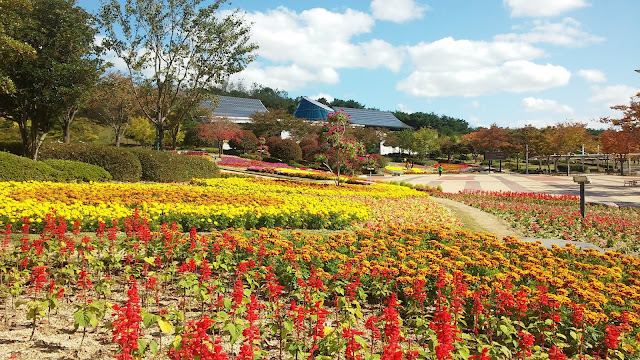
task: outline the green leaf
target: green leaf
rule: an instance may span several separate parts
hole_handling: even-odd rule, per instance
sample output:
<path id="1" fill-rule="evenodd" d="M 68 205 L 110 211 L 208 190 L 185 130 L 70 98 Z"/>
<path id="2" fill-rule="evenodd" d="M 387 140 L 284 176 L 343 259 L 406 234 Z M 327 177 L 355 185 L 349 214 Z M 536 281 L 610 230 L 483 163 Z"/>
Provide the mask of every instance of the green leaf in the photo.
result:
<path id="1" fill-rule="evenodd" d="M 147 345 L 147 341 L 143 339 L 138 339 L 138 352 L 139 354 L 143 354 L 145 350 Z"/>
<path id="2" fill-rule="evenodd" d="M 89 324 L 91 319 L 88 313 L 86 312 L 82 309 L 78 309 L 74 314 L 74 320 L 75 324 L 84 328 L 86 328 Z"/>
<path id="3" fill-rule="evenodd" d="M 157 342 L 153 341 L 152 340 L 149 344 L 149 347 L 151 351 L 154 356 L 157 355 L 158 351 L 158 346 Z"/>
<path id="4" fill-rule="evenodd" d="M 143 315 L 142 313 L 143 322 L 143 326 L 144 324 L 145 328 L 149 328 L 151 326 L 156 322 L 157 316 L 153 314 L 149 313 L 144 313 Z"/>

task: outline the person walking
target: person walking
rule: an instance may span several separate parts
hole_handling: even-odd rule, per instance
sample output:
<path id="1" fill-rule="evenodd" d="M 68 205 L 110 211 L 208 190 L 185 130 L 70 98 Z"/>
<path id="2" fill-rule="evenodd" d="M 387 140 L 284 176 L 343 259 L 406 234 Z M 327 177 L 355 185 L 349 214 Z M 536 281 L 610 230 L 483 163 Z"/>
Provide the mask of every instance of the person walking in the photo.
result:
<path id="1" fill-rule="evenodd" d="M 438 169 L 439 177 L 441 177 L 443 170 L 443 168 L 441 164 L 439 164 Z"/>

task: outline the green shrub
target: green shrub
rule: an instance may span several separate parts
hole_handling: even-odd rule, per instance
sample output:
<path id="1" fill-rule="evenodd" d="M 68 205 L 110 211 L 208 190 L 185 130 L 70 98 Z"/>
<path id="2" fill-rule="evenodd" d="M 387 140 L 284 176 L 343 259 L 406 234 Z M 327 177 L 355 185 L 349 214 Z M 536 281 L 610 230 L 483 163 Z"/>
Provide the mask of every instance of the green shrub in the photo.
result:
<path id="1" fill-rule="evenodd" d="M 28 181 L 32 180 L 39 181 L 59 181 L 61 177 L 60 172 L 45 163 L 36 161 L 20 156 L 4 152 L 0 152 L 0 181 Z"/>
<path id="2" fill-rule="evenodd" d="M 296 161 L 302 159 L 302 151 L 299 145 L 294 141 L 290 139 L 285 139 L 278 142 L 273 142 L 273 144 L 269 147 L 269 151 L 272 156 L 273 157 L 281 159 L 284 162 L 292 161 Z"/>
<path id="3" fill-rule="evenodd" d="M 87 182 L 92 181 L 102 182 L 112 180 L 111 174 L 101 167 L 96 165 L 89 164 L 76 161 L 52 159 L 42 161 L 47 165 L 60 172 L 60 176 L 59 181 L 72 181 L 74 180 Z"/>
<path id="4" fill-rule="evenodd" d="M 239 155 L 239 157 L 254 160 L 259 160 L 261 155 L 255 154 L 245 153 L 247 154 L 243 154 Z"/>
<path id="5" fill-rule="evenodd" d="M 180 155 L 160 151 L 139 148 L 130 150 L 138 157 L 142 167 L 142 180 L 146 181 L 161 182 L 183 182 L 188 181 L 192 178 L 210 178 L 219 176 L 219 172 L 217 166 L 212 162 L 204 158 L 198 156 Z"/>
<path id="6" fill-rule="evenodd" d="M 179 162 L 177 159 L 177 155 L 161 151 L 139 148 L 130 149 L 130 151 L 136 155 L 141 165 L 142 172 L 141 177 L 142 181 L 163 182 L 167 182 L 184 181 L 189 180 L 182 173 Z"/>
<path id="7" fill-rule="evenodd" d="M 83 144 L 71 144 L 47 143 L 42 146 L 39 157 L 42 159 L 57 159 L 78 161 L 99 166 L 109 172 L 114 180 L 132 182 L 140 181 L 142 173 L 141 163 L 138 159 L 130 150 L 107 146 L 98 146 Z"/>
<path id="8" fill-rule="evenodd" d="M 196 156 L 181 156 L 180 158 L 184 163 L 184 170 L 186 174 L 189 179 L 194 178 L 215 178 L 220 177 L 220 173 L 219 169 L 215 163 L 204 158 Z"/>

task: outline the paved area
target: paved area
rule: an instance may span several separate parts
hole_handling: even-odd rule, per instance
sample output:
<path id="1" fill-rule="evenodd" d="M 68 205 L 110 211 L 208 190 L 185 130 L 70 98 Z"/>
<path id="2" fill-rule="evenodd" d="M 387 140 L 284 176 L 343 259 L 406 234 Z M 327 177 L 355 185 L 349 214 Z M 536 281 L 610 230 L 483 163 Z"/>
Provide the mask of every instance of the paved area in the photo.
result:
<path id="1" fill-rule="evenodd" d="M 579 195 L 579 185 L 573 182 L 573 177 L 541 175 L 528 175 L 505 173 L 479 174 L 445 174 L 440 177 L 436 174 L 388 176 L 378 179 L 386 181 L 403 181 L 409 183 L 427 185 L 434 187 L 440 185 L 444 192 L 456 193 L 465 190 L 502 191 L 527 192 L 542 192 L 554 194 L 564 194 Z M 640 185 L 640 177 L 598 174 L 588 175 L 592 180 L 591 184 L 586 185 L 585 194 L 587 202 L 606 203 L 610 205 L 640 207 L 640 186 L 634 187 L 624 186 L 626 180 L 637 180 Z"/>

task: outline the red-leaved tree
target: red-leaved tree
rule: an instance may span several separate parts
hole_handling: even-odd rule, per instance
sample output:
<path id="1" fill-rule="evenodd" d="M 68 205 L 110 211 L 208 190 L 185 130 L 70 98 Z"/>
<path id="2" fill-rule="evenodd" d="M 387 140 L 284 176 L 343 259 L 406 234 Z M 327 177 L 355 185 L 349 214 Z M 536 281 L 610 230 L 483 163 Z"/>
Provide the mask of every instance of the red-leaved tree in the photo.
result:
<path id="1" fill-rule="evenodd" d="M 239 137 L 241 133 L 240 127 L 236 124 L 225 118 L 214 117 L 209 123 L 200 125 L 197 128 L 199 135 L 204 138 L 209 140 L 216 141 L 218 144 L 220 157 L 223 155 L 223 147 L 224 141 L 228 141 Z"/>

